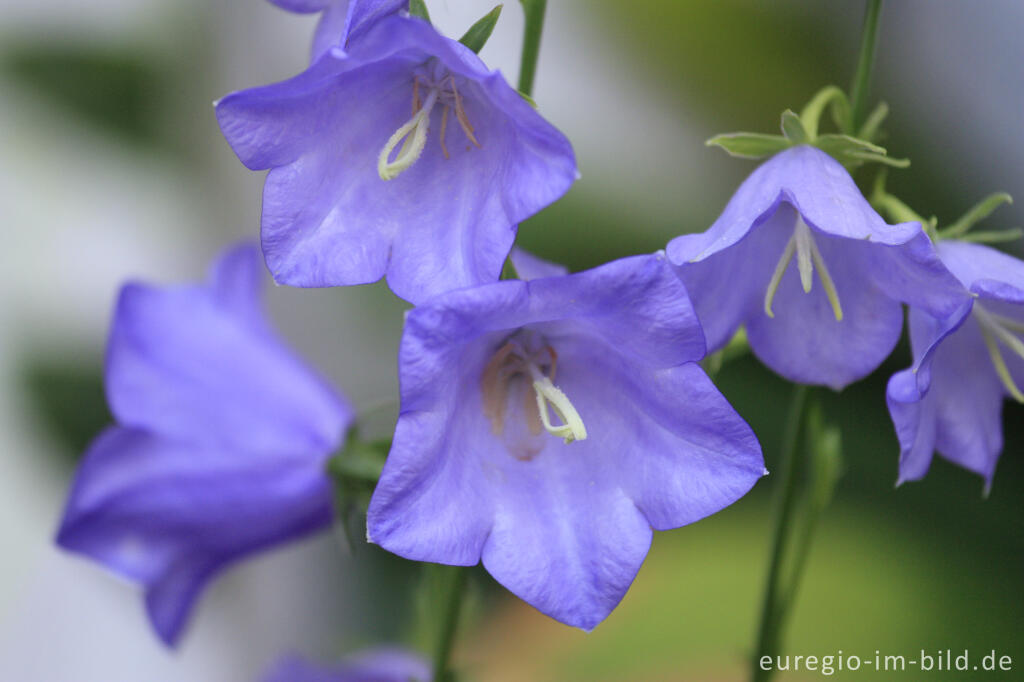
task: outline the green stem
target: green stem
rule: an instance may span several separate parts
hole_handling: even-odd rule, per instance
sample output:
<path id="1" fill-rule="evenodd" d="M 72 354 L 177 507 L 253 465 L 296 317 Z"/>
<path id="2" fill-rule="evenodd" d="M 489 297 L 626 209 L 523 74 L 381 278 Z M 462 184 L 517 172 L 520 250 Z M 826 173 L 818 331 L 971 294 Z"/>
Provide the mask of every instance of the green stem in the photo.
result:
<path id="1" fill-rule="evenodd" d="M 523 43 L 518 89 L 522 93 L 531 97 L 533 89 L 546 7 L 546 0 L 520 0 L 523 7 L 525 19 Z"/>
<path id="2" fill-rule="evenodd" d="M 449 665 L 460 613 L 462 609 L 462 600 L 466 578 L 468 572 L 466 568 L 455 566 L 438 566 L 437 570 L 442 571 L 442 589 L 445 593 L 445 606 L 442 616 L 435 652 L 432 680 L 436 682 L 445 682 L 450 678 Z"/>
<path id="3" fill-rule="evenodd" d="M 851 129 L 847 134 L 856 135 L 866 116 L 868 103 L 867 98 L 870 85 L 872 66 L 874 61 L 878 22 L 881 6 L 881 0 L 868 0 L 863 27 L 861 44 L 859 56 L 850 96 L 851 106 Z"/>
<path id="4" fill-rule="evenodd" d="M 777 649 L 784 596 L 781 592 L 782 571 L 788 549 L 790 536 L 789 531 L 798 489 L 795 472 L 807 399 L 807 386 L 797 385 L 794 390 L 783 438 L 778 473 L 778 487 L 776 492 L 775 519 L 771 555 L 759 627 L 756 650 L 752 663 L 751 679 L 755 682 L 765 682 L 771 677 L 772 671 L 762 669 L 759 663 L 761 656 L 772 656 Z"/>

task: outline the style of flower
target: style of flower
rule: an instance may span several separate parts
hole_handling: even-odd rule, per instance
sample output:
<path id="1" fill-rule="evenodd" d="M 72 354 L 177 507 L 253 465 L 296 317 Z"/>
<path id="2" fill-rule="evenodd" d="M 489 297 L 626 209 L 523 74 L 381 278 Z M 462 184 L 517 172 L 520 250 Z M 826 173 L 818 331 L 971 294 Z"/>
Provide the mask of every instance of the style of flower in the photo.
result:
<path id="1" fill-rule="evenodd" d="M 428 663 L 416 654 L 400 649 L 377 649 L 362 653 L 336 665 L 327 667 L 313 664 L 297 657 L 290 657 L 280 660 L 261 682 L 430 682 L 432 677 Z"/>
<path id="2" fill-rule="evenodd" d="M 934 452 L 984 478 L 987 491 L 991 483 L 1003 444 L 1001 415 L 1003 401 L 1007 396 L 1024 403 L 1024 262 L 986 246 L 949 240 L 938 242 L 937 251 L 944 264 L 976 297 L 969 314 L 939 320 L 911 306 L 909 317 L 910 337 L 915 367 L 895 374 L 888 383 L 887 403 L 900 443 L 899 482 L 921 479 L 929 469 Z"/>
<path id="3" fill-rule="evenodd" d="M 100 434 L 89 447 L 75 477 L 57 538 L 58 545 L 91 558 L 144 587 L 147 612 L 158 635 L 170 646 L 177 641 L 193 604 L 208 581 L 230 563 L 256 551 L 275 546 L 323 528 L 331 522 L 331 486 L 324 470 L 326 457 L 338 447 L 353 414 L 347 402 L 290 352 L 269 329 L 260 308 L 261 263 L 252 244 L 228 249 L 214 265 L 207 285 L 169 288 L 130 283 L 122 289 L 116 308 L 107 353 L 105 379 L 108 401 L 117 423 Z"/>
<path id="4" fill-rule="evenodd" d="M 569 142 L 495 72 L 490 72 L 470 49 L 437 33 L 426 21 L 410 16 L 389 16 L 376 21 L 344 50 L 330 49 L 304 73 L 286 82 L 230 94 L 217 104 L 217 116 L 224 135 L 243 163 L 252 170 L 270 169 L 263 192 L 262 241 L 267 264 L 279 283 L 299 286 L 334 286 L 372 282 L 385 275 L 394 293 L 415 303 L 445 291 L 497 280 L 519 222 L 562 196 L 576 177 L 575 159 Z"/>
<path id="5" fill-rule="evenodd" d="M 741 325 L 745 325 L 751 349 L 768 367 L 794 382 L 826 385 L 838 390 L 870 373 L 887 357 L 899 339 L 903 321 L 901 301 L 944 319 L 969 306 L 969 295 L 940 262 L 929 239 L 918 222 L 888 225 L 868 204 L 845 169 L 827 154 L 810 146 L 798 146 L 779 153 L 757 168 L 741 185 L 715 223 L 704 233 L 680 236 L 671 241 L 666 251 L 690 294 L 707 337 L 709 352 L 723 347 Z"/>
<path id="6" fill-rule="evenodd" d="M 289 11 L 306 14 L 321 13 L 314 36 L 312 48 L 312 62 L 335 46 L 344 48 L 348 41 L 356 39 L 377 20 L 408 8 L 408 0 L 269 0 L 274 4 Z"/>
<path id="7" fill-rule="evenodd" d="M 368 510 L 368 540 L 408 559 L 458 565 L 482 564 L 501 584 L 543 612 L 567 624 L 590 630 L 609 614 L 623 597 L 648 551 L 653 532 L 690 524 L 735 502 L 765 473 L 759 443 L 747 424 L 734 411 L 695 362 L 704 356 L 704 339 L 685 290 L 661 254 L 625 258 L 582 273 L 523 281 L 510 280 L 450 292 L 408 312 L 399 355 L 401 410 L 391 451 Z"/>

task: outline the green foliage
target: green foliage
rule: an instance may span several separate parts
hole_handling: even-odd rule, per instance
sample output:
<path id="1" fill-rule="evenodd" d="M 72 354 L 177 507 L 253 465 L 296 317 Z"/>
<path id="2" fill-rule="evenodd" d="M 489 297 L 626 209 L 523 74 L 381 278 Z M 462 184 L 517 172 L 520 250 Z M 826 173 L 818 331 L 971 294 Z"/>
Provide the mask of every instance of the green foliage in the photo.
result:
<path id="1" fill-rule="evenodd" d="M 76 461 L 99 432 L 113 421 L 106 404 L 101 370 L 98 365 L 79 363 L 62 359 L 29 357 L 24 361 L 20 382 L 27 407 L 34 413 L 41 428 L 50 435 L 70 461 Z"/>
<path id="2" fill-rule="evenodd" d="M 784 136 L 755 133 L 741 133 L 726 133 L 714 137 L 704 142 L 708 146 L 717 146 L 723 149 L 732 156 L 742 158 L 757 159 L 772 155 L 792 146 L 792 142 Z"/>
<path id="3" fill-rule="evenodd" d="M 135 52 L 64 45 L 27 44 L 7 46 L 0 54 L 0 69 L 15 82 L 48 98 L 69 113 L 74 119 L 92 124 L 141 145 L 159 146 L 163 143 L 160 111 L 168 77 L 152 58 Z"/>
<path id="4" fill-rule="evenodd" d="M 409 11 L 410 15 L 418 17 L 430 23 L 431 21 L 428 10 L 424 1 L 425 0 L 410 0 L 409 5 Z"/>

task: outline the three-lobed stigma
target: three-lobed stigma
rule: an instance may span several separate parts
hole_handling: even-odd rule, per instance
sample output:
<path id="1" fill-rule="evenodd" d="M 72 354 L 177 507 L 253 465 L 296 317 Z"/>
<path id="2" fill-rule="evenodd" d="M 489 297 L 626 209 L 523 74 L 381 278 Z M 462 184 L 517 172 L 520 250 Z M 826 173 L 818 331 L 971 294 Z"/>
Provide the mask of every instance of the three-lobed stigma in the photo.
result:
<path id="1" fill-rule="evenodd" d="M 795 253 L 802 287 L 805 293 L 809 293 L 812 289 L 814 273 L 816 270 L 837 321 L 843 320 L 843 313 L 837 290 L 810 229 L 798 212 L 793 231 L 775 268 L 765 293 L 764 310 L 769 317 L 774 318 L 772 303 L 782 278 Z"/>
<path id="2" fill-rule="evenodd" d="M 972 312 L 979 325 L 982 335 L 992 363 L 1001 382 L 1011 396 L 1019 402 L 1024 403 L 1024 394 L 1016 384 L 999 348 L 999 343 L 1003 344 L 1019 357 L 1024 358 L 1024 343 L 1019 336 L 1024 334 L 1024 323 L 996 314 L 987 310 L 976 301 Z"/>
<path id="3" fill-rule="evenodd" d="M 522 388 L 522 382 L 528 382 L 532 392 L 523 393 L 524 402 L 533 404 L 525 404 L 523 412 L 530 432 L 537 436 L 544 430 L 568 443 L 587 438 L 587 430 L 580 415 L 566 394 L 554 384 L 557 367 L 557 353 L 550 345 L 544 344 L 538 351 L 532 352 L 520 341 L 514 339 L 507 342 L 495 352 L 485 367 L 481 381 L 484 414 L 491 420 L 493 433 L 500 436 L 505 430 L 510 395 L 515 387 Z M 554 423 L 549 412 L 553 410 L 560 423 Z"/>
<path id="4" fill-rule="evenodd" d="M 440 103 L 442 108 L 439 136 L 440 147 L 445 158 L 450 158 L 446 142 L 447 126 L 449 115 L 454 110 L 454 116 L 469 141 L 477 148 L 481 146 L 475 135 L 475 131 L 466 114 L 463 97 L 459 92 L 454 75 L 449 73 L 437 79 L 430 79 L 419 74 L 413 78 L 412 116 L 391 135 L 380 152 L 378 159 L 378 173 L 382 180 L 392 180 L 409 168 L 421 157 L 427 142 L 432 110 Z M 421 101 L 421 88 L 426 91 L 426 96 Z"/>

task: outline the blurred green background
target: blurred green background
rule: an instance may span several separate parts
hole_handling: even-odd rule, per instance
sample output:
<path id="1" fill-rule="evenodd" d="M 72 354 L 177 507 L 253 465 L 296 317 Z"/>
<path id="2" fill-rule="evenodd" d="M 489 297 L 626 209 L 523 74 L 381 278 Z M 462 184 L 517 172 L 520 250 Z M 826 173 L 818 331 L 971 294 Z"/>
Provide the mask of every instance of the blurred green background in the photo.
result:
<path id="1" fill-rule="evenodd" d="M 219 138 L 209 103 L 226 91 L 288 76 L 302 66 L 311 22 L 260 3 L 150 3 L 141 17 L 125 21 L 126 3 L 112 3 L 110 25 L 76 24 L 0 5 L 0 106 L 9 168 L 0 178 L 1 220 L 19 261 L 3 301 L 5 408 L 22 437 L 5 448 L 3 472 L 24 472 L 41 487 L 42 507 L 3 508 L 13 543 L 31 557 L 50 551 L 47 544 L 75 458 L 107 420 L 101 381 L 105 313 L 118 281 L 128 275 L 175 281 L 196 277 L 221 242 L 256 233 L 260 177 L 242 169 Z M 520 245 L 579 270 L 620 256 L 659 249 L 674 235 L 707 228 L 752 165 L 701 145 L 714 133 L 738 130 L 776 132 L 780 111 L 799 107 L 824 84 L 848 85 L 855 61 L 862 9 L 860 2 L 699 2 L 582 0 L 552 3 L 539 70 L 538 103 L 576 144 L 583 178 L 562 201 L 520 226 Z M 1024 670 L 1024 522 L 1021 406 L 1005 405 L 1006 446 L 988 499 L 978 478 L 937 458 L 927 479 L 894 489 L 898 449 L 884 405 L 885 380 L 910 362 L 905 343 L 871 378 L 826 399 L 826 420 L 843 428 L 844 474 L 819 531 L 785 644 L 788 654 L 919 655 L 920 650 L 1007 654 Z M 772 477 L 733 507 L 691 527 L 656 535 L 651 554 L 621 607 L 590 635 L 559 625 L 499 590 L 483 571 L 476 572 L 477 609 L 457 652 L 470 678 L 484 680 L 744 680 L 767 559 Z M 891 104 L 886 147 L 914 165 L 890 174 L 889 189 L 922 213 L 949 222 L 988 191 L 1024 191 L 1024 136 L 1021 131 L 1024 49 L 1012 32 L 1024 19 L 1019 2 L 889 2 L 883 11 L 873 95 Z M 323 655 L 406 634 L 416 571 L 370 548 L 339 559 L 305 586 L 314 596 L 281 598 L 255 613 L 282 626 L 253 635 L 265 647 L 296 648 Z M 394 356 L 403 308 L 381 284 L 342 291 L 272 290 L 270 304 L 286 335 L 364 406 L 395 395 Z M 55 635 L 26 619 L 25 594 L 51 594 L 86 572 L 76 563 L 60 584 L 36 581 L 36 558 L 8 567 L 0 604 L 0 671 L 5 679 L 63 679 L 24 661 L 25 642 L 66 650 L 99 679 L 185 679 L 157 647 L 138 653 L 130 668 L 116 662 L 125 640 L 113 635 L 80 652 L 71 641 L 82 632 L 70 625 Z M 758 433 L 773 470 L 790 388 L 747 356 L 728 364 L 716 378 L 724 393 Z M 193 656 L 202 636 L 238 622 L 202 614 L 180 655 L 194 679 L 248 679 L 273 653 L 232 661 L 238 646 Z M 514 75 L 520 16 L 510 2 L 484 57 Z M 428 1 L 452 34 L 489 9 L 486 2 Z M 1020 673 L 908 672 L 904 679 L 1020 679 Z M 214 593 L 212 610 L 265 593 L 236 582 Z M 91 603 L 68 606 L 62 617 L 73 625 L 97 616 Z M 994 214 L 989 229 L 1022 224 L 1016 205 Z M 270 589 L 291 564 L 278 563 L 253 584 Z M 836 679 L 889 679 L 900 676 L 863 669 Z M 100 186 L 80 185 L 94 164 Z M 821 674 L 803 672 L 778 679 L 814 679 Z M 74 297 L 97 280 L 85 304 Z M 142 196 L 151 204 L 124 211 Z M 313 615 L 297 606 L 315 600 Z M 332 542 L 321 554 L 343 552 Z"/>

